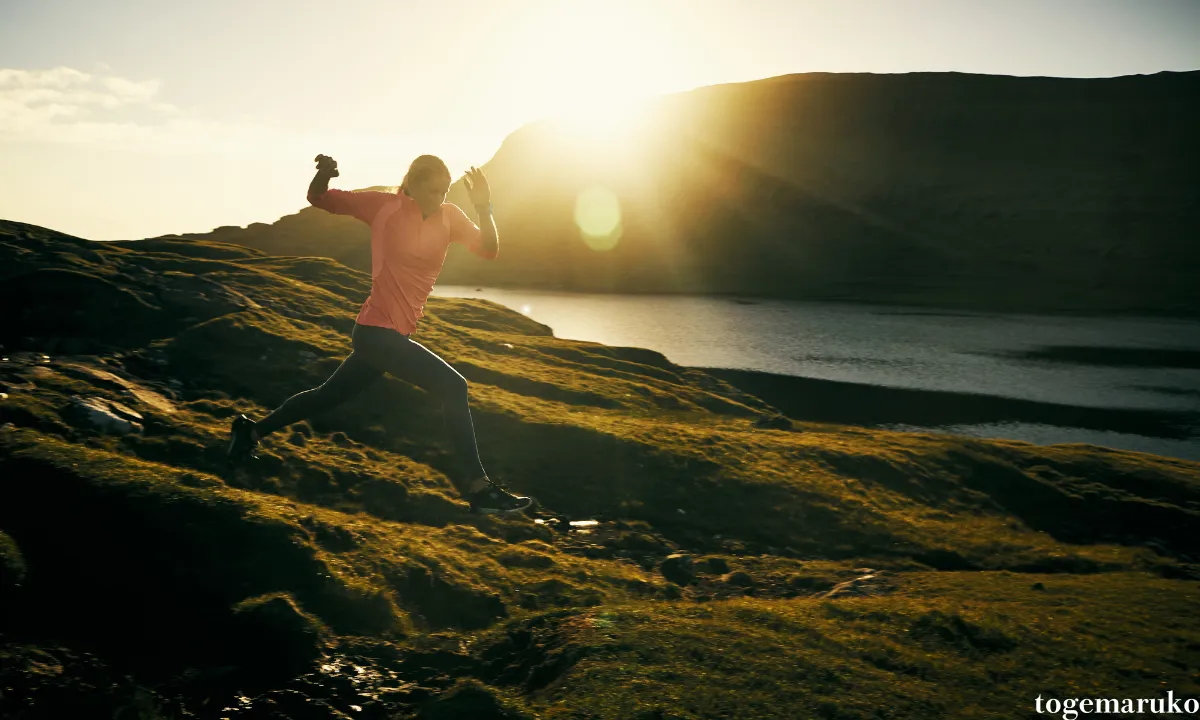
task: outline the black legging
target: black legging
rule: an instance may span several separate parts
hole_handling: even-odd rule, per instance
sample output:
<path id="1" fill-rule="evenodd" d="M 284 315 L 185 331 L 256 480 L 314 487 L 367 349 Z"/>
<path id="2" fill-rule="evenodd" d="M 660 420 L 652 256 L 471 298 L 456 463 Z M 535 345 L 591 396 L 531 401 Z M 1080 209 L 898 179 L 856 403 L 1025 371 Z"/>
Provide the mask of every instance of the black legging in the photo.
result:
<path id="1" fill-rule="evenodd" d="M 486 475 L 479 457 L 468 400 L 467 382 L 463 376 L 431 350 L 393 329 L 355 323 L 352 332 L 352 351 L 326 381 L 318 387 L 295 394 L 266 417 L 255 424 L 255 432 L 261 437 L 294 423 L 335 407 L 357 395 L 385 373 L 419 386 L 436 396 L 441 402 L 444 417 L 464 474 L 463 483 Z"/>

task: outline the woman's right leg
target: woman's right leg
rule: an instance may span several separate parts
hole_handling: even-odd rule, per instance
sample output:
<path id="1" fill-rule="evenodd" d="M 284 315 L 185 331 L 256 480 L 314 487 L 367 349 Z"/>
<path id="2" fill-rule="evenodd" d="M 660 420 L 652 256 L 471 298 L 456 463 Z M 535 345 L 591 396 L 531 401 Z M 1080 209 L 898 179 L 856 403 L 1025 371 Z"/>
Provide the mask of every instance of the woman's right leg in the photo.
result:
<path id="1" fill-rule="evenodd" d="M 483 513 L 521 512 L 532 504 L 531 498 L 515 495 L 490 480 L 481 464 L 469 407 L 467 382 L 464 377 L 431 350 L 393 329 L 370 326 L 355 326 L 355 350 L 381 371 L 424 388 L 441 401 L 443 413 L 460 466 L 458 477 L 451 477 L 451 481 L 468 501 L 472 512 Z"/>
<path id="2" fill-rule="evenodd" d="M 481 462 L 470 411 L 467 380 L 443 359 L 421 344 L 390 328 L 364 326 L 360 331 L 359 350 L 373 365 L 397 378 L 421 387 L 436 397 L 442 406 L 444 424 L 449 433 L 460 468 L 458 476 L 450 479 L 464 494 L 486 486 L 487 474 Z"/>
<path id="3" fill-rule="evenodd" d="M 332 409 L 354 397 L 384 374 L 366 360 L 360 352 L 352 351 L 322 385 L 293 395 L 265 418 L 254 423 L 253 432 L 256 440 L 288 425 Z"/>

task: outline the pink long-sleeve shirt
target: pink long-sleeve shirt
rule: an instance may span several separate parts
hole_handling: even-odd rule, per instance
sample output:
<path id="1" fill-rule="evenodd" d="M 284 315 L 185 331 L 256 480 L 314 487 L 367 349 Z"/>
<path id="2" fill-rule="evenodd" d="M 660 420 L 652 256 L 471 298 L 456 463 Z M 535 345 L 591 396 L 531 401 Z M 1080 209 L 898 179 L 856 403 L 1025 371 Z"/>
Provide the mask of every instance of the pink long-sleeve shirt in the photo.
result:
<path id="1" fill-rule="evenodd" d="M 372 261 L 372 289 L 355 320 L 360 324 L 393 328 L 405 336 L 413 332 L 442 267 L 451 243 L 462 243 L 474 254 L 487 259 L 495 259 L 496 253 L 486 253 L 482 246 L 482 231 L 459 207 L 451 203 L 444 203 L 429 218 L 423 218 L 419 204 L 400 189 L 395 193 L 371 191 L 355 192 L 331 189 L 320 195 L 307 198 L 312 205 L 332 213 L 350 215 L 371 226 Z"/>

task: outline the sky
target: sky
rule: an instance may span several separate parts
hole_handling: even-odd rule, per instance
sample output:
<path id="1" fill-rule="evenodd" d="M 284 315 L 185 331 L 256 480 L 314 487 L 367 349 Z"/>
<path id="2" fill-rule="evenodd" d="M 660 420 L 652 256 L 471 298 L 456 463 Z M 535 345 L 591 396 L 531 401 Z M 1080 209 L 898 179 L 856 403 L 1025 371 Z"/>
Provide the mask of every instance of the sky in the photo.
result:
<path id="1" fill-rule="evenodd" d="M 1200 69 L 1200 0 L 429 0 L 419 3 L 402 0 L 0 0 L 0 218 L 27 222 L 94 240 L 131 239 L 272 221 L 306 206 L 305 194 L 318 152 L 336 157 L 341 173 L 333 187 L 397 186 L 413 157 L 428 152 L 444 158 L 457 180 L 469 166 L 486 164 L 505 137 L 523 124 L 549 115 L 611 113 L 639 99 L 710 85 L 812 71 L 889 73 L 947 71 L 1027 76 L 1098 77 Z"/>

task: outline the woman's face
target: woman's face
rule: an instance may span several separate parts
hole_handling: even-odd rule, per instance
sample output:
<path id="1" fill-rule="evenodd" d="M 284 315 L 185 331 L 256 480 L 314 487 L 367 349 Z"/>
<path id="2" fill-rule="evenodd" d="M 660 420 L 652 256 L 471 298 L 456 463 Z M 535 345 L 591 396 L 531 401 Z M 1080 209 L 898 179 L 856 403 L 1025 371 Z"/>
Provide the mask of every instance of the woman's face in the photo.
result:
<path id="1" fill-rule="evenodd" d="M 410 194 L 422 207 L 428 211 L 434 210 L 444 203 L 451 183 L 449 176 L 436 176 L 422 178 L 411 184 L 408 189 Z"/>

